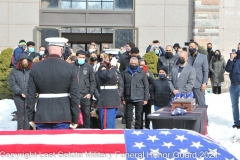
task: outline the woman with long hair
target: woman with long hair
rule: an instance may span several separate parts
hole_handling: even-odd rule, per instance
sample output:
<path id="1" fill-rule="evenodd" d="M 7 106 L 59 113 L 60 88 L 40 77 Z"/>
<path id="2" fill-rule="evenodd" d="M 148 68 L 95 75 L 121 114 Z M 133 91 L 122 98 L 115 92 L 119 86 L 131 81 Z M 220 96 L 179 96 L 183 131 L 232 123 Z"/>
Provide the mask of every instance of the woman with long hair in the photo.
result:
<path id="1" fill-rule="evenodd" d="M 10 72 L 9 79 L 9 83 L 14 95 L 13 94 L 13 99 L 17 109 L 17 129 L 20 130 L 26 130 L 30 129 L 30 127 L 28 121 L 26 110 L 26 106 L 27 88 L 30 70 L 32 66 L 32 62 L 26 54 L 20 54 L 15 68 Z"/>
<path id="2" fill-rule="evenodd" d="M 225 65 L 226 65 L 224 58 L 221 54 L 220 50 L 216 50 L 212 59 L 211 58 L 209 69 L 210 67 L 210 72 L 212 73 L 211 76 L 214 86 L 213 89 L 213 93 L 216 94 L 221 94 L 221 83 L 224 82 Z"/>
<path id="3" fill-rule="evenodd" d="M 98 62 L 98 54 L 96 52 L 92 52 L 90 55 L 89 59 L 88 60 L 88 64 L 91 64 L 93 66 L 94 72 L 98 72 L 97 71 L 100 65 Z"/>

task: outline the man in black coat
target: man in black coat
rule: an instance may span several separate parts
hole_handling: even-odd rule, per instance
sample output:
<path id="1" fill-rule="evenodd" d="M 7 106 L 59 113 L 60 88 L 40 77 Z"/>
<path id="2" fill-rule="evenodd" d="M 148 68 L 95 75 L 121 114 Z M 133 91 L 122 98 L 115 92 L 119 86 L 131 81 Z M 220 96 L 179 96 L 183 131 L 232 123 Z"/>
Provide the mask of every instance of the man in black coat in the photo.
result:
<path id="1" fill-rule="evenodd" d="M 77 127 L 78 123 L 80 96 L 79 87 L 77 75 L 77 71 L 75 66 L 66 62 L 61 59 L 64 44 L 68 40 L 64 38 L 47 38 L 46 41 L 49 42 L 49 57 L 45 60 L 39 62 L 33 65 L 29 78 L 27 92 L 27 107 L 28 119 L 31 126 L 35 127 L 39 130 L 54 129 L 69 129 L 69 127 L 73 129 Z M 39 96 L 37 104 L 35 111 L 35 98 L 36 92 Z"/>
<path id="2" fill-rule="evenodd" d="M 126 70 L 128 68 L 130 61 L 131 58 L 134 57 L 138 58 L 139 61 L 141 58 L 139 54 L 140 51 L 139 50 L 137 47 L 133 47 L 132 49 L 131 47 L 130 54 L 130 55 L 124 58 L 119 61 L 120 62 L 120 66 L 119 71 L 122 72 Z"/>
<path id="3" fill-rule="evenodd" d="M 131 124 L 133 116 L 133 108 L 135 105 L 135 117 L 136 115 L 135 124 L 135 129 L 140 129 L 141 125 L 141 119 L 142 121 L 141 114 L 143 109 L 143 105 L 146 105 L 149 99 L 150 99 L 149 94 L 149 85 L 146 73 L 142 70 L 140 69 L 139 65 L 138 60 L 135 56 L 130 59 L 130 64 L 128 68 L 122 73 L 122 77 L 124 85 L 123 95 L 122 100 L 123 100 L 123 104 L 126 104 L 126 127 L 127 129 L 131 129 Z"/>
<path id="4" fill-rule="evenodd" d="M 75 63 L 75 65 L 78 71 L 79 84 L 80 88 L 80 98 L 81 104 L 80 102 L 81 107 L 81 111 L 83 116 L 83 127 L 86 128 L 90 128 L 90 99 L 92 96 L 96 85 L 95 82 L 95 78 L 94 74 L 95 74 L 93 70 L 93 66 L 87 63 L 85 63 L 86 53 L 86 52 L 82 50 L 78 50 L 80 51 L 77 51 L 76 55 L 78 59 Z"/>
<path id="5" fill-rule="evenodd" d="M 32 62 L 35 57 L 40 57 L 40 54 L 35 52 L 34 50 L 35 44 L 34 42 L 31 41 L 27 42 L 27 50 L 24 52 L 22 53 L 29 57 L 29 58 Z"/>

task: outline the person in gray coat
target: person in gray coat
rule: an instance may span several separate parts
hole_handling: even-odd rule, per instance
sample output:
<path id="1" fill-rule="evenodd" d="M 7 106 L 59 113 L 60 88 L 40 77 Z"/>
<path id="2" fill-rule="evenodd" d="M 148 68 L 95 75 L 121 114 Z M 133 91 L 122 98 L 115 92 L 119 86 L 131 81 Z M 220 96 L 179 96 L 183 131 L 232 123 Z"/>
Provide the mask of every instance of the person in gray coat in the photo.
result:
<path id="1" fill-rule="evenodd" d="M 166 46 L 166 51 L 165 56 L 163 56 L 159 57 L 157 65 L 157 72 L 159 71 L 162 66 L 163 66 L 167 67 L 169 75 L 170 78 L 171 74 L 172 67 L 174 67 L 177 63 L 178 58 L 177 57 L 173 55 L 173 47 L 171 45 L 167 45 L 169 46 Z"/>
<path id="2" fill-rule="evenodd" d="M 189 52 L 190 54 L 188 58 L 188 64 L 194 67 L 196 72 L 196 79 L 194 84 L 193 91 L 194 96 L 196 99 L 196 103 L 199 105 L 206 105 L 205 100 L 205 92 L 208 80 L 208 74 L 209 70 L 207 56 L 202 54 L 198 52 L 198 44 L 195 42 L 190 42 L 189 47 Z"/>
<path id="3" fill-rule="evenodd" d="M 28 56 L 24 54 L 20 54 L 18 58 L 18 60 L 16 66 L 17 67 L 12 70 L 11 71 L 9 77 L 9 83 L 14 95 L 13 94 L 13 99 L 17 109 L 17 130 L 26 130 L 30 129 L 30 124 L 29 126 L 26 109 L 26 106 L 27 88 L 30 70 L 32 66 L 32 62 Z"/>
<path id="4" fill-rule="evenodd" d="M 224 82 L 224 78 L 225 66 L 226 64 L 224 59 L 219 50 L 216 50 L 214 54 L 214 57 L 210 60 L 210 64 L 209 68 L 211 73 L 211 78 L 214 86 L 213 89 L 213 93 L 216 94 L 221 94 L 221 83 Z"/>
<path id="5" fill-rule="evenodd" d="M 172 68 L 171 75 L 169 81 L 170 88 L 173 94 L 175 95 L 180 92 L 189 94 L 192 90 L 196 79 L 196 74 L 195 70 L 192 66 L 187 63 L 188 59 L 188 54 L 186 51 L 182 51 L 179 55 L 179 65 L 177 65 Z"/>

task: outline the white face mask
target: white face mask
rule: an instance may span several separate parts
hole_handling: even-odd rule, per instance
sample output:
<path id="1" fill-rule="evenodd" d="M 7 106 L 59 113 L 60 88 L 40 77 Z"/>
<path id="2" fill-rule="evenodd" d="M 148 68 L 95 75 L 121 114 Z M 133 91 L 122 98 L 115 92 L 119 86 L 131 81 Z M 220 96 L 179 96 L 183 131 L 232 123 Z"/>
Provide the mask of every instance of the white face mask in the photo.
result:
<path id="1" fill-rule="evenodd" d="M 1 53 L 3 51 L 0 51 L 0 55 Z"/>

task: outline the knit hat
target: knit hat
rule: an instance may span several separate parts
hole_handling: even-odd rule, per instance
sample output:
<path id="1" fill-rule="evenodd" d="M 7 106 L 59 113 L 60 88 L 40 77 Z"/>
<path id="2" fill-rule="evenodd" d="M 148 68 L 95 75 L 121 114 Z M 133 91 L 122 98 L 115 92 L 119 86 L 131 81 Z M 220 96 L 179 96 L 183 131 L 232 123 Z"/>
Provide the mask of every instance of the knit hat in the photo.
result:
<path id="1" fill-rule="evenodd" d="M 161 67 L 160 68 L 158 72 L 158 74 L 160 70 L 163 70 L 167 75 L 168 73 L 167 67 L 163 66 Z"/>
<path id="2" fill-rule="evenodd" d="M 26 41 L 24 40 L 20 40 L 19 43 L 19 45 L 26 45 Z"/>

